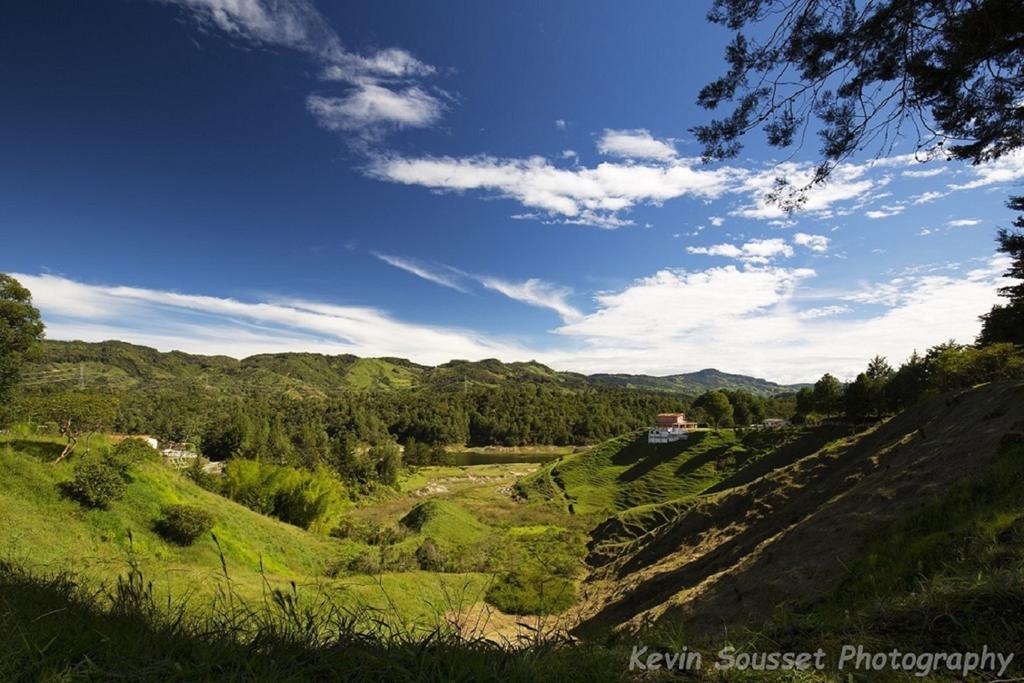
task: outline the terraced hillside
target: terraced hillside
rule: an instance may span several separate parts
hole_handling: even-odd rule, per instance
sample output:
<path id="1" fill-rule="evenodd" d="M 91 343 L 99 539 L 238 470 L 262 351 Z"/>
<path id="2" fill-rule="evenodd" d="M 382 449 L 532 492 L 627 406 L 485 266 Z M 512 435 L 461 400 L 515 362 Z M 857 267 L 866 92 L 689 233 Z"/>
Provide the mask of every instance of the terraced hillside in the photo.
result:
<path id="1" fill-rule="evenodd" d="M 607 441 L 580 453 L 567 456 L 543 468 L 520 483 L 521 493 L 528 498 L 546 498 L 560 501 L 575 514 L 604 516 L 699 495 L 742 480 L 745 472 L 755 473 L 762 458 L 767 458 L 769 468 L 774 463 L 782 463 L 814 451 L 828 440 L 851 433 L 851 429 L 844 427 L 752 431 L 742 434 L 729 430 L 720 431 L 702 430 L 693 432 L 689 439 L 667 444 L 647 444 L 645 432 L 638 432 Z"/>
<path id="2" fill-rule="evenodd" d="M 869 572 L 871 541 L 927 506 L 969 510 L 986 531 L 980 537 L 993 539 L 1024 524 L 1024 507 L 1020 495 L 1024 449 L 1019 448 L 1024 421 L 1024 381 L 996 383 L 923 402 L 865 433 L 834 441 L 811 453 L 786 463 L 797 451 L 785 447 L 739 471 L 698 498 L 629 511 L 638 518 L 632 530 L 622 515 L 597 528 L 595 537 L 619 535 L 621 543 L 614 553 L 599 553 L 591 559 L 597 567 L 589 579 L 580 632 L 606 628 L 635 628 L 648 622 L 681 624 L 688 632 L 719 633 L 723 626 L 762 623 L 784 604 L 789 609 L 808 608 L 852 578 L 851 566 Z M 902 530 L 904 542 L 893 538 L 886 552 L 922 553 L 923 546 L 951 538 L 957 526 L 975 518 L 954 515 L 914 523 L 931 525 L 932 537 L 912 526 Z M 912 565 L 901 569 L 901 580 L 915 582 Z M 989 478 L 984 486 L 964 483 Z M 584 487 L 582 493 L 593 501 L 593 493 Z"/>

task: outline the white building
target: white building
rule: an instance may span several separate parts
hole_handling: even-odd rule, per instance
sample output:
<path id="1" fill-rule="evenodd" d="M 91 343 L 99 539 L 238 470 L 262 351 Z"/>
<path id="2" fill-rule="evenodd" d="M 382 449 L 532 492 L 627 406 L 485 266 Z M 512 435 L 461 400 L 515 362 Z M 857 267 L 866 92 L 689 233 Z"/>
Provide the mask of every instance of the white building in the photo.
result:
<path id="1" fill-rule="evenodd" d="M 687 421 L 684 413 L 663 413 L 656 416 L 655 425 L 648 432 L 647 443 L 652 444 L 669 443 L 689 438 L 689 431 L 696 428 L 697 423 Z"/>

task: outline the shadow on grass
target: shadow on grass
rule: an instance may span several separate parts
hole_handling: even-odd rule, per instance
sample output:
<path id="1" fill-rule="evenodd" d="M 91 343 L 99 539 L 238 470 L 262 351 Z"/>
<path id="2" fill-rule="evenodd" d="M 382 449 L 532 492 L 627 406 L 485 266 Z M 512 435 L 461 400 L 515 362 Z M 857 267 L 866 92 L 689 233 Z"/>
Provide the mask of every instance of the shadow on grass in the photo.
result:
<path id="1" fill-rule="evenodd" d="M 64 447 L 63 444 L 46 441 L 41 441 L 26 439 L 14 439 L 7 442 L 13 450 L 17 451 L 40 461 L 51 462 L 61 455 Z"/>
<path id="2" fill-rule="evenodd" d="M 647 444 L 645 435 L 641 437 L 629 447 L 643 453 L 646 457 L 635 460 L 635 465 L 618 476 L 618 481 L 624 483 L 635 481 L 643 477 L 662 464 L 673 460 L 682 455 L 687 451 L 699 451 L 701 445 L 708 436 L 704 433 L 691 434 L 687 440 L 664 444 Z M 699 454 L 686 460 L 677 471 L 677 475 L 685 473 L 687 466 L 694 462 L 691 468 L 695 469 L 707 461 L 706 454 Z M 715 449 L 707 453 L 713 454 L 721 449 Z"/>

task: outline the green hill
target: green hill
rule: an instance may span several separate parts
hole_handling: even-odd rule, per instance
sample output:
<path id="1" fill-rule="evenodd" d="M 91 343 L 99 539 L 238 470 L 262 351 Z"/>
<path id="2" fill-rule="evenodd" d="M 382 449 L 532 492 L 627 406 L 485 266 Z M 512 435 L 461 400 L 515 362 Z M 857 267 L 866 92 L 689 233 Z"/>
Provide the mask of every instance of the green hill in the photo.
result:
<path id="1" fill-rule="evenodd" d="M 197 604 L 203 604 L 230 582 L 231 590 L 244 599 L 261 601 L 266 587 L 290 588 L 293 583 L 306 592 L 328 591 L 344 605 L 396 606 L 398 618 L 414 620 L 434 617 L 435 606 L 456 590 L 467 596 L 482 596 L 486 577 L 471 573 L 429 574 L 404 567 L 375 576 L 353 574 L 332 580 L 336 568 L 378 550 L 361 541 L 321 536 L 259 514 L 222 496 L 201 489 L 180 473 L 157 462 L 145 462 L 134 467 L 124 498 L 112 502 L 108 509 L 88 509 L 61 493 L 61 483 L 69 481 L 77 454 L 57 466 L 49 464 L 62 447 L 55 438 L 0 436 L 0 545 L 4 560 L 39 571 L 67 571 L 100 586 L 126 571 L 130 557 L 159 590 L 160 595 L 189 596 Z M 153 530 L 163 504 L 185 503 L 201 507 L 213 515 L 215 541 L 208 535 L 187 548 L 166 542 Z M 103 437 L 93 437 L 93 448 L 103 448 Z"/>
<path id="2" fill-rule="evenodd" d="M 329 355 L 309 353 L 260 354 L 239 360 L 223 356 L 209 356 L 163 351 L 119 341 L 90 342 L 49 340 L 43 343 L 42 357 L 25 372 L 27 387 L 74 386 L 83 381 L 90 388 L 110 389 L 143 388 L 191 384 L 210 392 L 252 390 L 321 397 L 348 391 L 420 389 L 459 390 L 469 386 L 498 386 L 534 384 L 574 391 L 605 387 L 674 393 L 695 396 L 709 389 L 742 389 L 763 397 L 794 390 L 801 385 L 784 386 L 765 380 L 711 370 L 661 377 L 642 375 L 589 375 L 557 371 L 537 362 L 503 362 L 492 358 L 479 361 L 454 360 L 431 368 L 398 358 L 361 358 L 351 355 Z"/>
<path id="3" fill-rule="evenodd" d="M 34 564 L 107 574 L 110 567 L 123 563 L 130 551 L 149 571 L 166 577 L 169 587 L 177 590 L 209 585 L 220 571 L 219 551 L 223 553 L 233 579 L 246 588 L 258 587 L 260 561 L 269 579 L 280 582 L 322 575 L 324 568 L 342 549 L 338 543 L 261 515 L 220 496 L 204 491 L 176 472 L 158 463 L 141 463 L 134 470 L 124 499 L 112 502 L 109 509 L 87 509 L 60 493 L 60 484 L 70 479 L 75 456 L 57 466 L 48 463 L 61 447 L 53 440 L 4 438 L 0 443 L 0 515 L 6 522 L 0 526 L 0 545 L 15 557 L 26 557 Z M 163 504 L 184 503 L 200 506 L 213 514 L 220 550 L 208 537 L 188 548 L 166 543 L 152 528 Z"/>

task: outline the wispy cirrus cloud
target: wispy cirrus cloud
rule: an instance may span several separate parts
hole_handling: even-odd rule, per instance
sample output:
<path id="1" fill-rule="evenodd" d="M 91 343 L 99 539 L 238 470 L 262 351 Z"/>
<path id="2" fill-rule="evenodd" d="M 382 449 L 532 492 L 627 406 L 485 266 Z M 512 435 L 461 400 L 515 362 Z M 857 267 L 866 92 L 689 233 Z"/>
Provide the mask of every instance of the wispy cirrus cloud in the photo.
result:
<path id="1" fill-rule="evenodd" d="M 438 285 L 465 293 L 469 292 L 458 281 L 467 274 L 447 266 L 433 267 L 424 265 L 412 259 L 375 252 L 372 252 L 375 257 L 387 264 Z"/>
<path id="2" fill-rule="evenodd" d="M 87 284 L 54 275 L 17 274 L 17 278 L 32 291 L 34 302 L 42 310 L 50 338 L 92 340 L 120 339 L 150 345 L 160 349 L 222 354 L 236 357 L 280 351 L 312 351 L 326 353 L 351 353 L 363 356 L 400 356 L 427 363 L 441 363 L 453 358 L 528 357 L 529 353 L 519 346 L 463 329 L 407 323 L 373 307 L 345 306 L 285 297 L 257 301 L 189 294 L 134 287 Z"/>
<path id="3" fill-rule="evenodd" d="M 572 289 L 537 278 L 529 278 L 525 280 L 513 280 L 487 275 L 473 274 L 454 267 L 442 264 L 427 265 L 412 259 L 374 252 L 374 256 L 385 263 L 435 284 L 469 294 L 468 284 L 474 283 L 513 300 L 532 306 L 552 310 L 567 322 L 581 318 L 583 314 L 569 303 L 568 299 L 573 293 Z"/>
<path id="4" fill-rule="evenodd" d="M 421 61 L 404 49 L 390 47 L 362 54 L 346 49 L 327 19 L 307 0 L 157 0 L 184 8 L 201 25 L 257 45 L 288 48 L 308 55 L 318 63 L 322 82 L 346 84 L 341 93 L 317 93 L 307 97 L 307 108 L 322 127 L 354 137 L 373 140 L 392 130 L 431 126 L 439 120 L 446 107 L 444 98 L 420 85 L 417 81 L 437 74 L 437 68 Z"/>
<path id="5" fill-rule="evenodd" d="M 376 137 L 389 129 L 419 128 L 431 125 L 440 119 L 444 110 L 444 104 L 438 99 L 417 86 L 395 89 L 372 83 L 358 85 L 341 97 L 327 97 L 311 94 L 307 99 L 307 108 L 317 119 L 320 125 L 330 131 L 359 132 Z"/>
<path id="6" fill-rule="evenodd" d="M 483 286 L 491 290 L 496 291 L 510 298 L 532 306 L 549 309 L 556 312 L 564 321 L 569 323 L 580 320 L 585 316 L 568 302 L 567 298 L 573 293 L 570 288 L 560 286 L 535 278 L 531 278 L 524 281 L 511 281 L 493 277 L 481 276 L 478 280 Z"/>

